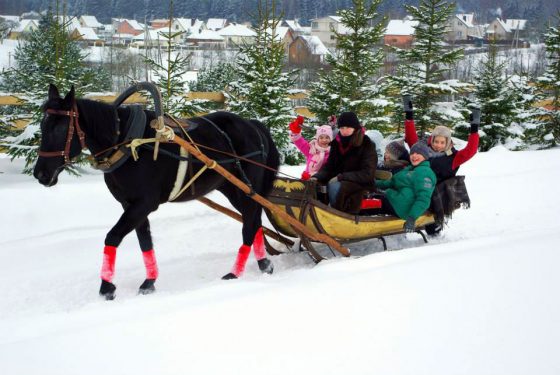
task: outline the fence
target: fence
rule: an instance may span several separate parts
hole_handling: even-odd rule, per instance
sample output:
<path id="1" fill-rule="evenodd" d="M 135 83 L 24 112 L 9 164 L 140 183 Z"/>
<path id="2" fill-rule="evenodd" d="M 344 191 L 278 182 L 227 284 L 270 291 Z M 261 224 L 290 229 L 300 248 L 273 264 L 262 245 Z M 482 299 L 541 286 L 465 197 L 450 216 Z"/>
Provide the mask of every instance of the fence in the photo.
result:
<path id="1" fill-rule="evenodd" d="M 188 100 L 201 99 L 219 103 L 225 103 L 226 99 L 222 92 L 188 92 L 185 96 Z M 0 105 L 15 106 L 23 105 L 25 103 L 18 96 L 17 94 L 4 94 L 0 93 Z M 119 95 L 117 94 L 103 94 L 91 93 L 85 95 L 84 98 L 110 103 Z M 124 104 L 146 104 L 147 100 L 146 97 L 138 93 L 135 93 L 126 100 Z M 308 108 L 304 106 L 295 106 L 295 112 L 300 115 L 310 118 L 314 117 L 314 114 L 310 112 Z M 301 93 L 287 95 L 289 99 L 299 101 L 307 99 L 308 94 L 303 92 Z M 31 119 L 21 118 L 14 122 L 16 128 L 23 129 L 30 121 Z"/>

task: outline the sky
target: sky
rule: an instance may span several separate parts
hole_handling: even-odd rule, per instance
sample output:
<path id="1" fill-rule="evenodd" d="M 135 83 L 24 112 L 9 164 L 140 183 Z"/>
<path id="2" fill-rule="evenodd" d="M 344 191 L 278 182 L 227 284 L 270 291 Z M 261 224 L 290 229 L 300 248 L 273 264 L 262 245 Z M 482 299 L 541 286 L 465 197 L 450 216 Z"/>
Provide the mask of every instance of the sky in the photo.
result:
<path id="1" fill-rule="evenodd" d="M 329 259 L 315 265 L 305 253 L 290 252 L 270 258 L 276 267 L 273 275 L 261 275 L 252 256 L 243 278 L 224 282 L 219 278 L 230 270 L 241 241 L 241 224 L 196 202 L 162 205 L 150 218 L 160 270 L 156 294 L 146 296 L 136 295 L 145 273 L 135 235 L 128 236 L 118 250 L 116 274 L 117 298 L 109 303 L 97 297 L 104 236 L 122 212 L 106 188 L 100 173 L 86 168 L 81 178 L 62 175 L 57 186 L 46 188 L 19 172 L 23 165 L 0 154 L 0 262 L 3 266 L 0 294 L 0 362 L 5 374 L 323 374 L 559 374 L 560 366 L 556 348 L 560 337 L 560 303 L 557 297 L 559 281 L 560 197 L 555 188 L 560 182 L 560 149 L 514 152 L 500 147 L 478 154 L 462 167 L 472 204 L 471 209 L 457 211 L 441 236 L 425 245 L 418 234 L 388 236 L 388 252 L 374 239 L 350 245 L 351 258 L 333 257 L 321 244 L 319 248 Z M 304 166 L 282 167 L 285 172 L 298 176 Z M 215 192 L 209 197 L 227 206 L 226 198 Z"/>

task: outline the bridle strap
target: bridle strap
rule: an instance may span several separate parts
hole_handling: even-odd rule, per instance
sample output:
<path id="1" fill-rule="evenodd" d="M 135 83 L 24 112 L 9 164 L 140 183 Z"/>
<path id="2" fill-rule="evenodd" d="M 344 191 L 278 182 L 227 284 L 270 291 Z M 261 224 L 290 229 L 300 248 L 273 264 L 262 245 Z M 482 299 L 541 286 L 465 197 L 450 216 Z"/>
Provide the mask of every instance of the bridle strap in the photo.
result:
<path id="1" fill-rule="evenodd" d="M 82 149 L 86 149 L 85 138 L 85 134 L 82 130 L 79 124 L 79 115 L 76 102 L 74 99 L 72 106 L 72 110 L 69 111 L 52 109 L 47 109 L 46 112 L 48 114 L 64 116 L 68 116 L 70 118 L 64 150 L 60 151 L 43 151 L 39 150 L 38 155 L 42 157 L 58 157 L 63 156 L 66 164 L 70 162 L 70 151 L 72 139 L 75 131 L 77 133 L 80 143 Z"/>

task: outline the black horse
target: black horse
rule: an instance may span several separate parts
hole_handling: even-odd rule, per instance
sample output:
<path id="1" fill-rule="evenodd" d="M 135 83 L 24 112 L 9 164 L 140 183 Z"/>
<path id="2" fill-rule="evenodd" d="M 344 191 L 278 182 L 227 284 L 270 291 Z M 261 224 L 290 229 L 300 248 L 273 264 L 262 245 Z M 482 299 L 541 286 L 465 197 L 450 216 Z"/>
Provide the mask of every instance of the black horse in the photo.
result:
<path id="1" fill-rule="evenodd" d="M 156 117 L 155 112 L 140 110 L 139 106 L 121 107 L 85 99 L 75 99 L 74 87 L 63 99 L 54 85 L 50 85 L 47 99 L 43 106 L 44 116 L 41 123 L 42 136 L 38 159 L 34 169 L 34 175 L 45 187 L 57 184 L 58 175 L 84 148 L 88 149 L 101 165 L 110 161 L 114 163 L 105 166 L 105 182 L 111 193 L 123 206 L 124 212 L 118 221 L 106 235 L 101 280 L 100 294 L 108 299 L 114 299 L 116 287 L 112 282 L 115 268 L 116 249 L 129 232 L 136 230 L 142 252 L 147 275 L 139 290 L 143 294 L 154 291 L 158 270 L 150 230 L 148 215 L 172 197 L 172 201 L 186 201 L 198 198 L 216 189 L 223 193 L 243 217 L 242 237 L 244 242 L 239 249 L 236 261 L 231 272 L 225 275 L 224 279 L 237 278 L 242 274 L 252 245 L 261 271 L 271 273 L 273 268 L 271 262 L 266 258 L 261 223 L 262 207 L 220 175 L 212 170 L 205 170 L 184 192 L 179 189 L 203 167 L 202 163 L 186 155 L 180 156 L 179 146 L 173 143 L 161 143 L 157 160 L 153 160 L 153 146 L 138 147 L 138 161 L 130 157 L 125 146 L 113 147 L 129 143 L 129 138 L 153 138 L 156 132 L 149 125 Z M 253 120 L 248 121 L 234 114 L 226 112 L 216 112 L 203 117 L 192 118 L 188 122 L 187 132 L 193 142 L 208 147 L 200 150 L 215 160 L 230 172 L 250 185 L 255 193 L 265 196 L 272 187 L 279 163 L 279 154 L 267 129 L 260 122 Z M 247 156 L 240 159 L 230 155 Z M 264 168 L 256 163 L 261 163 L 270 168 Z M 254 163 L 247 162 L 249 157 Z"/>

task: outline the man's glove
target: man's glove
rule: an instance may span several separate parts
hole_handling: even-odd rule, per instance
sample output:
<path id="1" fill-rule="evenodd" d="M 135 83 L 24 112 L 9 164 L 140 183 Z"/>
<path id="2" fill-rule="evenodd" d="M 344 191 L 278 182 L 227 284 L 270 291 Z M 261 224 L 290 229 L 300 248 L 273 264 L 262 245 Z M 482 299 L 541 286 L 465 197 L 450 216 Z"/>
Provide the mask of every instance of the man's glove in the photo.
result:
<path id="1" fill-rule="evenodd" d="M 304 122 L 304 117 L 302 116 L 297 116 L 297 118 L 290 123 L 289 126 L 290 129 L 292 133 L 297 134 L 298 134 L 301 132 L 302 128 L 301 126 Z"/>
<path id="2" fill-rule="evenodd" d="M 403 95 L 402 99 L 403 101 L 403 109 L 405 113 L 405 117 L 408 121 L 413 119 L 413 108 L 411 96 L 411 95 L 406 94 L 408 95 Z"/>
<path id="3" fill-rule="evenodd" d="M 476 107 L 475 109 L 474 107 L 470 115 L 470 122 L 471 126 L 470 129 L 470 133 L 477 133 L 479 128 L 481 117 L 481 112 L 480 108 Z"/>
<path id="4" fill-rule="evenodd" d="M 415 232 L 415 220 L 413 217 L 409 217 L 406 221 L 403 226 L 403 228 L 406 233 L 410 233 Z"/>

